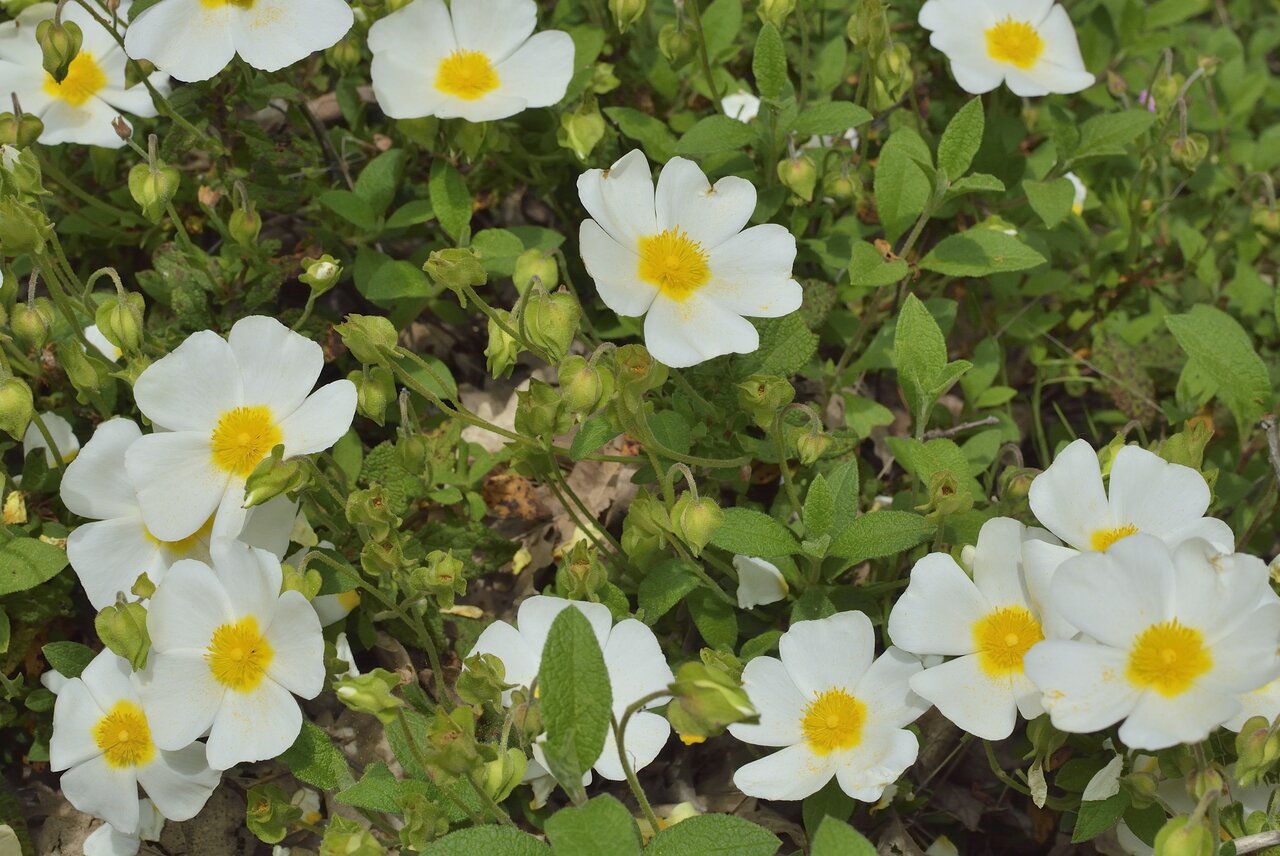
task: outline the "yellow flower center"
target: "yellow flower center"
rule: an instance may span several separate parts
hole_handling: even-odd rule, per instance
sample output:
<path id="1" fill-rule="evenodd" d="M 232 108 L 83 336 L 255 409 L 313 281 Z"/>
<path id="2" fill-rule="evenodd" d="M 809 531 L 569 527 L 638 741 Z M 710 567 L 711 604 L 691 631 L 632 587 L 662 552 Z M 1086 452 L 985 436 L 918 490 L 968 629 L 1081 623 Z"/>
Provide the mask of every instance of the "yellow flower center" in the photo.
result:
<path id="1" fill-rule="evenodd" d="M 1152 689 L 1166 697 L 1174 697 L 1188 690 L 1198 678 L 1210 670 L 1213 664 L 1212 656 L 1205 648 L 1202 634 L 1196 629 L 1183 626 L 1176 620 L 1152 626 L 1139 635 L 1130 652 L 1126 675 L 1130 682 L 1141 689 Z"/>
<path id="2" fill-rule="evenodd" d="M 1020 69 L 1026 70 L 1032 68 L 1043 53 L 1045 48 L 1044 40 L 1030 23 L 1008 17 L 985 31 L 988 56 L 992 59 L 1013 65 Z"/>
<path id="3" fill-rule="evenodd" d="M 802 733 L 811 750 L 817 755 L 825 755 L 835 751 L 851 749 L 861 742 L 863 729 L 866 719 L 866 704 L 841 689 L 832 689 L 821 694 L 806 708 L 801 725 Z"/>
<path id="4" fill-rule="evenodd" d="M 469 101 L 476 100 L 498 88 L 499 78 L 487 55 L 480 51 L 462 50 L 455 50 L 441 62 L 438 68 L 435 85 L 438 90 L 452 96 Z"/>
<path id="5" fill-rule="evenodd" d="M 1091 535 L 1091 546 L 1093 550 L 1100 552 L 1106 551 L 1110 547 L 1119 541 L 1132 535 L 1140 533 L 1138 527 L 1132 524 L 1127 524 L 1116 528 L 1097 530 Z"/>
<path id="6" fill-rule="evenodd" d="M 1014 606 L 996 609 L 975 623 L 972 630 L 980 665 L 985 672 L 992 676 L 1005 676 L 1022 673 L 1024 656 L 1031 647 L 1045 638 L 1040 625 L 1027 608 Z"/>
<path id="7" fill-rule="evenodd" d="M 216 629 L 204 656 L 214 677 L 220 684 L 239 692 L 250 692 L 260 684 L 274 656 L 273 649 L 260 632 L 257 620 L 250 615 L 234 623 L 222 625 Z"/>
<path id="8" fill-rule="evenodd" d="M 92 733 L 93 738 L 109 766 L 116 768 L 143 766 L 151 762 L 155 755 L 156 750 L 151 738 L 149 725 L 142 709 L 132 701 L 120 700 L 94 726 Z"/>
<path id="9" fill-rule="evenodd" d="M 269 406 L 258 405 L 237 408 L 223 413 L 212 434 L 211 443 L 214 463 L 219 469 L 246 478 L 283 438 L 282 431 L 275 421 Z"/>
<path id="10" fill-rule="evenodd" d="M 73 106 L 81 107 L 107 85 L 107 76 L 95 59 L 93 53 L 88 51 L 80 51 L 70 65 L 68 73 L 60 84 L 50 75 L 46 73 L 44 92 L 52 97 L 60 99 Z"/>
<path id="11" fill-rule="evenodd" d="M 711 277 L 706 254 L 701 245 L 677 227 L 654 235 L 640 238 L 638 244 L 639 258 L 638 275 L 640 279 L 657 286 L 664 295 L 676 301 L 683 301 L 708 283 Z"/>
<path id="12" fill-rule="evenodd" d="M 207 540 L 211 534 L 215 517 L 211 516 L 201 528 L 185 538 L 174 541 L 165 541 L 158 538 L 144 525 L 144 535 L 148 542 L 153 545 L 165 548 L 181 557 L 186 557 L 197 547 L 202 540 Z"/>

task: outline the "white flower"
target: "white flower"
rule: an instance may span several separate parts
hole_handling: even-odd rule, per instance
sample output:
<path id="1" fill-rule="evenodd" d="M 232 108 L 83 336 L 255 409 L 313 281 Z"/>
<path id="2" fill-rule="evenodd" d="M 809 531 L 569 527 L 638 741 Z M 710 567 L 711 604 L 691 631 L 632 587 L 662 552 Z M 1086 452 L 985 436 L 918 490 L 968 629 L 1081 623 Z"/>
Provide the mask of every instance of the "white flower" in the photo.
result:
<path id="1" fill-rule="evenodd" d="M 1072 22 L 1065 9 L 1051 0 L 927 0 L 919 14 L 919 25 L 931 31 L 930 44 L 948 57 L 957 82 L 965 91 L 975 94 L 985 93 L 1005 82 L 1013 93 L 1020 96 L 1041 96 L 1052 93 L 1074 93 L 1091 86 L 1095 79 L 1085 68 Z"/>
<path id="2" fill-rule="evenodd" d="M 140 819 L 137 831 L 131 833 L 118 830 L 107 822 L 101 825 L 85 838 L 83 845 L 84 856 L 134 856 L 139 852 L 142 841 L 159 841 L 165 819 L 157 810 L 151 800 L 144 798 L 138 802 Z"/>
<path id="3" fill-rule="evenodd" d="M 789 589 L 786 581 L 780 570 L 773 564 L 763 559 L 741 555 L 736 555 L 733 560 L 733 565 L 738 574 L 737 600 L 740 608 L 746 609 L 779 601 L 786 597 Z"/>
<path id="4" fill-rule="evenodd" d="M 552 30 L 534 34 L 538 5 L 532 0 L 455 0 L 449 8 L 440 0 L 417 0 L 373 24 L 367 40 L 373 55 L 371 74 L 376 100 L 388 116 L 400 119 L 432 116 L 482 122 L 508 118 L 526 109 L 552 106 L 563 98 L 574 70 L 574 44 L 566 32 Z"/>
<path id="5" fill-rule="evenodd" d="M 1104 488 L 1098 457 L 1087 441 L 1077 439 L 1061 451 L 1048 469 L 1035 478 L 1029 492 L 1030 507 L 1037 520 L 1067 546 L 1042 540 L 1029 542 L 1024 546 L 1025 571 L 1031 596 L 1041 613 L 1048 637 L 1069 637 L 1075 630 L 1060 615 L 1048 593 L 1054 573 L 1061 563 L 1083 551 L 1104 551 L 1137 532 L 1157 536 L 1171 548 L 1192 537 L 1204 538 L 1225 553 L 1234 549 L 1234 534 L 1225 522 L 1204 516 L 1211 500 L 1209 487 L 1197 470 L 1168 462 L 1139 446 L 1125 446 L 1116 453 L 1111 466 L 1109 485 Z"/>
<path id="6" fill-rule="evenodd" d="M 843 612 L 821 620 L 796 622 L 779 640 L 780 659 L 764 656 L 750 660 L 743 673 L 743 685 L 760 718 L 758 725 L 734 724 L 728 728 L 739 741 L 784 749 L 736 770 L 733 783 L 747 795 L 774 800 L 798 800 L 812 795 L 835 777 L 844 793 L 863 802 L 875 802 L 916 759 L 919 745 L 914 734 L 904 728 L 927 710 L 930 705 L 910 690 L 907 681 L 922 668 L 918 660 L 893 646 L 874 661 L 875 636 L 870 620 L 861 612 Z"/>
<path id="7" fill-rule="evenodd" d="M 208 758 L 214 769 L 225 769 L 239 762 L 272 759 L 290 747 L 300 731 L 303 716 L 292 693 L 308 699 L 318 694 L 324 685 L 323 639 L 316 613 L 301 592 L 281 591 L 282 573 L 279 561 L 269 553 L 226 539 L 215 539 L 211 546 L 212 566 L 188 559 L 175 564 L 158 587 L 149 605 L 147 627 L 152 641 L 148 680 L 142 687 L 142 695 L 158 746 L 182 745 L 209 731 Z"/>
<path id="8" fill-rule="evenodd" d="M 123 353 L 121 349 L 109 341 L 95 323 L 83 329 L 86 340 L 95 347 L 103 357 L 112 362 L 117 362 Z"/>
<path id="9" fill-rule="evenodd" d="M 911 573 L 909 585 L 889 615 L 888 632 L 894 644 L 918 656 L 947 655 L 956 658 L 912 676 L 910 689 L 937 707 L 941 713 L 965 731 L 987 740 L 1001 740 L 1011 735 L 1019 713 L 1029 720 L 1043 713 L 1039 691 L 1024 674 L 1023 657 L 1032 646 L 1044 638 L 1038 613 L 1029 600 L 1020 566 L 1023 541 L 1048 536 L 1008 518 L 994 518 L 983 525 L 978 538 L 972 580 L 947 553 L 933 553 L 917 562 Z"/>
<path id="10" fill-rule="evenodd" d="M 143 436 L 138 426 L 128 419 L 118 418 L 102 423 L 63 476 L 60 491 L 62 501 L 72 513 L 92 521 L 73 529 L 67 540 L 67 555 L 92 605 L 98 610 L 115 602 L 118 592 L 128 593 L 144 572 L 153 584 L 158 584 L 172 564 L 182 559 L 207 560 L 209 540 L 216 521 L 212 516 L 195 532 L 185 538 L 169 541 L 160 540 L 145 524 L 138 494 L 125 468 L 126 451 Z M 283 495 L 249 511 L 240 539 L 280 555 L 286 546 L 296 506 Z"/>
<path id="11" fill-rule="evenodd" d="M 1273 723 L 1280 714 L 1280 677 L 1240 696 L 1241 712 L 1224 723 L 1224 727 L 1237 733 L 1242 730 L 1246 721 L 1253 717 L 1260 716 Z"/>
<path id="12" fill-rule="evenodd" d="M 520 604 L 516 627 L 497 620 L 482 632 L 468 656 L 489 653 L 503 661 L 507 683 L 526 688 L 532 685 L 540 667 L 543 650 L 552 622 L 563 609 L 575 607 L 587 618 L 601 647 L 613 694 L 612 708 L 614 716 L 621 717 L 628 706 L 645 696 L 663 689 L 675 680 L 652 631 L 640 621 L 628 618 L 613 626 L 610 610 L 602 604 L 572 601 L 546 596 L 534 596 Z M 664 704 L 668 700 L 659 698 L 632 716 L 623 738 L 633 770 L 639 770 L 653 761 L 666 743 L 671 728 L 665 718 L 646 709 Z M 600 756 L 593 763 L 594 770 L 606 779 L 620 781 L 625 778 L 619 759 L 616 741 L 610 728 Z M 504 704 L 510 704 L 511 694 L 508 690 L 503 697 Z"/>
<path id="13" fill-rule="evenodd" d="M 748 124 L 756 118 L 759 112 L 761 102 L 759 98 L 745 90 L 740 90 L 735 93 L 725 96 L 721 102 L 721 106 L 726 116 Z"/>
<path id="14" fill-rule="evenodd" d="M 75 460 L 81 449 L 80 443 L 68 421 L 55 413 L 43 413 L 39 415 L 62 458 L 63 464 L 69 464 Z M 24 459 L 36 450 L 43 450 L 46 464 L 51 468 L 57 466 L 57 460 L 45 437 L 33 420 L 29 425 L 23 437 L 23 455 Z"/>
<path id="15" fill-rule="evenodd" d="M 621 316 L 645 316 L 644 340 L 653 357 L 672 367 L 687 367 L 727 353 L 751 353 L 759 347 L 758 331 L 745 317 L 780 317 L 801 306 L 802 290 L 790 276 L 796 253 L 796 240 L 785 227 L 770 223 L 742 230 L 755 210 L 756 190 L 749 181 L 729 175 L 712 186 L 697 164 L 677 156 L 663 167 L 655 190 L 647 159 L 635 149 L 606 170 L 593 169 L 578 179 L 579 196 L 592 218 L 583 222 L 580 233 L 581 256 L 606 305 Z"/>
<path id="16" fill-rule="evenodd" d="M 1063 177 L 1070 181 L 1074 190 L 1074 195 L 1072 207 L 1072 212 L 1078 216 L 1082 215 L 1084 210 L 1084 204 L 1087 198 L 1088 192 L 1087 188 L 1083 181 L 1073 172 L 1067 172 Z"/>
<path id="17" fill-rule="evenodd" d="M 1038 644 L 1024 657 L 1027 674 L 1044 693 L 1043 703 L 1057 729 L 1075 733 L 1096 732 L 1124 719 L 1118 735 L 1131 749 L 1158 750 L 1181 743 L 1197 743 L 1241 711 L 1240 696 L 1280 676 L 1276 647 L 1280 632 L 1280 603 L 1260 603 L 1268 582 L 1266 567 L 1259 559 L 1239 554 L 1223 555 L 1203 539 L 1191 539 L 1172 551 L 1158 538 L 1140 533 L 1124 539 L 1104 553 L 1084 553 L 1068 561 L 1055 574 L 1051 594 L 1061 613 L 1088 637 L 1082 640 L 1050 640 Z"/>
<path id="18" fill-rule="evenodd" d="M 217 512 L 218 533 L 235 534 L 243 523 L 244 481 L 277 444 L 283 444 L 286 458 L 316 453 L 333 445 L 348 429 L 355 413 L 356 391 L 350 380 L 337 380 L 311 393 L 325 362 L 322 347 L 270 318 L 254 315 L 236 322 L 226 340 L 212 331 L 200 331 L 144 371 L 135 384 L 134 395 L 139 409 L 163 431 L 144 436 L 128 448 L 126 464 L 150 531 L 163 540 L 180 540 L 198 531 Z"/>
<path id="19" fill-rule="evenodd" d="M 39 3 L 24 10 L 15 20 L 0 24 L 0 85 L 7 101 L 10 92 L 16 93 L 24 111 L 40 118 L 45 125 L 39 141 L 46 144 L 73 143 L 120 149 L 125 143 L 112 127 L 112 122 L 122 111 L 146 118 L 158 115 L 147 88 L 141 84 L 126 88 L 126 56 L 110 32 L 94 20 L 87 11 L 70 2 L 63 8 L 62 19 L 79 25 L 83 35 L 82 46 L 60 85 L 42 67 L 42 51 L 36 39 L 37 24 L 54 16 L 55 3 Z M 169 92 L 168 76 L 157 72 L 149 80 L 162 94 Z M 126 15 L 131 1 L 122 0 L 119 14 Z"/>
<path id="20" fill-rule="evenodd" d="M 354 19 L 350 4 L 344 0 L 161 0 L 132 20 L 124 38 L 129 57 L 148 60 L 180 81 L 205 81 L 227 66 L 237 54 L 251 66 L 267 71 L 277 71 L 336 43 L 351 29 Z"/>
<path id="21" fill-rule="evenodd" d="M 100 817 L 125 834 L 138 832 L 140 819 L 137 789 L 139 783 L 164 816 L 174 820 L 188 820 L 201 810 L 221 776 L 206 763 L 205 746 L 192 738 L 165 751 L 152 738 L 158 720 L 139 703 L 138 689 L 126 661 L 105 649 L 86 667 L 79 678 L 69 680 L 57 695 L 54 711 L 54 730 L 50 742 L 50 765 L 54 771 L 64 771 L 59 785 L 69 802 L 79 810 Z"/>

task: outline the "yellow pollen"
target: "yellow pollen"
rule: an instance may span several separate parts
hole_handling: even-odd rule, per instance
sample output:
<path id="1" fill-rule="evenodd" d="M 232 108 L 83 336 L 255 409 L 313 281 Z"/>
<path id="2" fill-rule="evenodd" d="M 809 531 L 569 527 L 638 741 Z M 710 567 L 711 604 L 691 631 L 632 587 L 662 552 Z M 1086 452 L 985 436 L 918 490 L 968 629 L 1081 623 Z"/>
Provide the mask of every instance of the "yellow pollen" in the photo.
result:
<path id="1" fill-rule="evenodd" d="M 155 755 L 155 747 L 152 741 L 148 722 L 142 709 L 132 701 L 122 700 L 117 702 L 93 728 L 92 737 L 110 767 L 117 768 L 142 766 L 151 762 Z"/>
<path id="2" fill-rule="evenodd" d="M 219 469 L 246 478 L 283 438 L 282 431 L 275 421 L 269 406 L 258 405 L 235 408 L 222 414 L 212 434 L 211 445 L 214 463 Z"/>
<path id="3" fill-rule="evenodd" d="M 215 679 L 224 686 L 240 692 L 250 692 L 260 684 L 274 656 L 274 651 L 262 635 L 255 618 L 250 616 L 232 624 L 224 624 L 216 629 L 205 654 L 205 659 Z"/>
<path id="4" fill-rule="evenodd" d="M 67 74 L 61 84 L 54 80 L 52 76 L 46 73 L 44 88 L 45 93 L 76 107 L 82 106 L 107 85 L 107 76 L 94 57 L 93 53 L 88 51 L 80 51 L 71 63 Z"/>
<path id="5" fill-rule="evenodd" d="M 1008 17 L 986 31 L 985 35 L 988 55 L 991 59 L 1013 65 L 1019 69 L 1026 70 L 1032 68 L 1045 50 L 1044 40 L 1030 23 Z"/>
<path id="6" fill-rule="evenodd" d="M 708 283 L 711 277 L 706 254 L 700 243 L 693 240 L 677 226 L 655 235 L 640 238 L 638 244 L 639 259 L 638 274 L 639 278 L 658 287 L 666 297 L 682 302 Z"/>
<path id="7" fill-rule="evenodd" d="M 861 742 L 863 729 L 866 719 L 866 704 L 841 689 L 831 689 L 821 694 L 806 708 L 801 725 L 803 735 L 810 748 L 815 754 L 822 755 L 855 747 Z"/>
<path id="8" fill-rule="evenodd" d="M 1091 546 L 1094 551 L 1103 552 L 1119 541 L 1139 532 L 1139 528 L 1131 523 L 1111 529 L 1096 530 L 1091 537 Z"/>
<path id="9" fill-rule="evenodd" d="M 462 50 L 455 50 L 441 62 L 437 70 L 435 85 L 438 90 L 452 96 L 469 101 L 477 100 L 499 87 L 499 78 L 487 55 L 480 51 Z"/>
<path id="10" fill-rule="evenodd" d="M 972 630 L 980 665 L 987 674 L 994 676 L 1004 676 L 1022 673 L 1024 656 L 1031 647 L 1044 639 L 1040 624 L 1026 608 L 1014 606 L 996 609 L 975 623 Z"/>
<path id="11" fill-rule="evenodd" d="M 1137 637 L 1129 656 L 1126 676 L 1130 682 L 1141 689 L 1152 689 L 1166 697 L 1175 697 L 1191 688 L 1197 679 L 1212 668 L 1213 660 L 1206 648 L 1200 631 L 1182 625 L 1175 620 L 1151 626 Z"/>

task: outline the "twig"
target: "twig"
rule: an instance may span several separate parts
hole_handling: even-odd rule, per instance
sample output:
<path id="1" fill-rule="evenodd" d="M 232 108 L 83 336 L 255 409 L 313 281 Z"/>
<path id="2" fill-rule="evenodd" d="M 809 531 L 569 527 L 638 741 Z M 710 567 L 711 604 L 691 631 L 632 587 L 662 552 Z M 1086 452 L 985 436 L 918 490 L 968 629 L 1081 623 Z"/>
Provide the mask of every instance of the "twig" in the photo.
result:
<path id="1" fill-rule="evenodd" d="M 1260 421 L 1267 438 L 1269 459 L 1277 478 L 1280 483 L 1280 430 L 1278 430 L 1276 416 L 1268 416 Z"/>
<path id="2" fill-rule="evenodd" d="M 975 428 L 998 425 L 1000 421 L 997 416 L 989 416 L 982 419 L 960 424 L 947 429 L 934 429 L 923 434 L 925 440 L 953 437 L 964 432 Z"/>
<path id="3" fill-rule="evenodd" d="M 1235 853 L 1239 856 L 1260 851 L 1273 846 L 1280 845 L 1280 830 L 1273 830 L 1253 834 L 1234 839 Z"/>

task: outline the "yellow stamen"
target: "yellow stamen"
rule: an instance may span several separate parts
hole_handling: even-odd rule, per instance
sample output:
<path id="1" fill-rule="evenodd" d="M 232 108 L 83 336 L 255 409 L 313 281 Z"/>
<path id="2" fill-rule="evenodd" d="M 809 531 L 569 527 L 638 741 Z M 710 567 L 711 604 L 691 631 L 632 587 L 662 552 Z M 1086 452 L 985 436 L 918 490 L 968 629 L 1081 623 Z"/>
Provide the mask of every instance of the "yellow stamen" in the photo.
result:
<path id="1" fill-rule="evenodd" d="M 1166 697 L 1174 697 L 1191 688 L 1196 680 L 1212 668 L 1213 660 L 1206 648 L 1200 631 L 1182 625 L 1176 620 L 1151 626 L 1138 636 L 1130 653 L 1126 676 L 1131 683 L 1142 689 L 1152 689 Z"/>
<path id="2" fill-rule="evenodd" d="M 52 97 L 60 99 L 75 107 L 81 107 L 107 85 L 107 76 L 90 51 L 80 51 L 71 63 L 67 75 L 61 83 L 56 82 L 52 76 L 47 73 L 43 90 Z"/>
<path id="3" fill-rule="evenodd" d="M 483 52 L 467 50 L 455 50 L 441 62 L 437 70 L 435 85 L 438 90 L 452 96 L 469 101 L 476 100 L 498 88 L 499 78 L 488 57 Z"/>
<path id="4" fill-rule="evenodd" d="M 992 676 L 1005 676 L 1022 673 L 1024 656 L 1031 647 L 1044 639 L 1041 625 L 1025 607 L 1012 606 L 996 609 L 975 623 L 972 630 L 980 665 L 985 672 Z"/>
<path id="5" fill-rule="evenodd" d="M 1138 534 L 1139 530 L 1137 526 L 1132 524 L 1128 524 L 1114 528 L 1095 531 L 1091 537 L 1091 546 L 1093 550 L 1100 552 L 1106 551 L 1110 547 L 1119 541 L 1132 535 Z"/>
<path id="6" fill-rule="evenodd" d="M 260 684 L 274 656 L 273 649 L 260 632 L 256 618 L 249 616 L 231 624 L 224 624 L 216 629 L 205 654 L 205 659 L 214 677 L 220 684 L 238 692 L 250 692 Z"/>
<path id="7" fill-rule="evenodd" d="M 1007 18 L 985 31 L 985 35 L 988 55 L 991 59 L 1013 65 L 1019 69 L 1026 70 L 1032 68 L 1045 50 L 1045 42 L 1030 22 L 1014 20 L 1011 16 Z"/>
<path id="8" fill-rule="evenodd" d="M 655 235 L 639 238 L 638 251 L 640 259 L 637 273 L 640 279 L 657 286 L 664 295 L 676 301 L 683 301 L 708 283 L 711 277 L 706 254 L 700 243 L 693 240 L 677 226 Z"/>
<path id="9" fill-rule="evenodd" d="M 246 478 L 283 438 L 282 432 L 269 407 L 259 405 L 237 408 L 223 413 L 212 434 L 211 443 L 214 463 L 219 469 Z"/>
<path id="10" fill-rule="evenodd" d="M 801 725 L 802 733 L 811 750 L 817 755 L 825 755 L 835 751 L 851 749 L 861 742 L 863 729 L 866 719 L 866 704 L 841 689 L 831 689 L 821 694 L 806 708 Z"/>
<path id="11" fill-rule="evenodd" d="M 132 767 L 146 765 L 154 758 L 156 750 L 151 738 L 149 727 L 145 714 L 137 704 L 126 699 L 117 702 L 93 728 L 93 738 L 109 766 L 116 768 Z"/>

